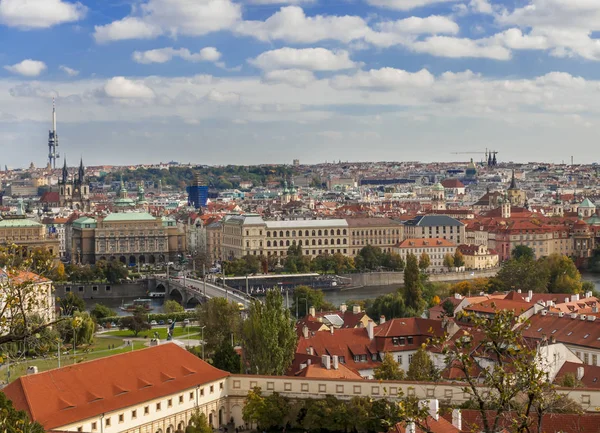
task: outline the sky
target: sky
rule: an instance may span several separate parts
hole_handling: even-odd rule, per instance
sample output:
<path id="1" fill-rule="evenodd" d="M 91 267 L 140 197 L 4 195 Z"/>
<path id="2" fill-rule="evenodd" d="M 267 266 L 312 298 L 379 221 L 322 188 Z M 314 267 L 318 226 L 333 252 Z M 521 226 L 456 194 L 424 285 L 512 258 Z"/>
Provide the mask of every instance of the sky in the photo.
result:
<path id="1" fill-rule="evenodd" d="M 0 0 L 0 167 L 45 166 L 53 97 L 57 105 L 59 152 L 74 166 L 82 156 L 86 165 L 154 163 L 172 161 L 212 164 L 290 163 L 297 157 L 303 164 L 330 161 L 452 161 L 481 160 L 486 149 L 497 149 L 499 161 L 536 161 L 589 163 L 596 162 L 600 107 L 600 0 L 138 0 Z"/>

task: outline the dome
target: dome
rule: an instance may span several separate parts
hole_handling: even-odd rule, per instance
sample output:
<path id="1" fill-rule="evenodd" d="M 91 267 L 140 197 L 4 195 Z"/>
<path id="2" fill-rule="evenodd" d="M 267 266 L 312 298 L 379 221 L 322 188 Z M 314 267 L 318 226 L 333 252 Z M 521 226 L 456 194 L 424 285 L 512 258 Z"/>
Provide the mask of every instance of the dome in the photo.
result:
<path id="1" fill-rule="evenodd" d="M 444 188 L 442 184 L 438 182 L 439 183 L 434 184 L 432 188 L 433 191 L 444 191 Z"/>
<path id="2" fill-rule="evenodd" d="M 466 175 L 469 177 L 473 177 L 477 174 L 477 170 L 472 158 L 471 158 L 470 162 L 467 167 L 466 171 Z"/>

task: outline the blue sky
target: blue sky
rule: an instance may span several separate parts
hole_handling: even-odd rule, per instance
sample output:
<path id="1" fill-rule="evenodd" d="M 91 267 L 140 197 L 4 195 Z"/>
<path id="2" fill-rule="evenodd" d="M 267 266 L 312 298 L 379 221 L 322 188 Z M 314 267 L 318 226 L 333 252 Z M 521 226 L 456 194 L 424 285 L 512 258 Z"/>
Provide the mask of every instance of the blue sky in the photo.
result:
<path id="1" fill-rule="evenodd" d="M 174 160 L 213 164 L 290 162 L 295 157 L 309 163 L 330 160 L 457 160 L 452 151 L 498 149 L 504 161 L 567 160 L 573 152 L 579 162 L 595 162 L 600 93 L 600 2 L 593 0 L 130 0 L 81 1 L 63 0 L 0 0 L 0 142 L 4 151 L 0 163 L 16 167 L 44 163 L 52 96 L 58 101 L 60 149 L 75 163 L 81 154 L 88 164 L 118 164 Z"/>

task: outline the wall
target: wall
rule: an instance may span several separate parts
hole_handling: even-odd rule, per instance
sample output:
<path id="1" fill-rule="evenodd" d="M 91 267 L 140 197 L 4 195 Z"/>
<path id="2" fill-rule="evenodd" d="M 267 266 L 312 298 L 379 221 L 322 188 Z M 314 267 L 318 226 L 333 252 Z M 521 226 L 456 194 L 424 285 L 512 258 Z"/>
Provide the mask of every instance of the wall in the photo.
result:
<path id="1" fill-rule="evenodd" d="M 99 283 L 90 284 L 76 283 L 55 284 L 55 296 L 60 297 L 64 297 L 67 292 L 66 288 L 69 287 L 71 292 L 77 295 L 83 299 L 108 299 L 144 296 L 147 294 L 146 282 L 119 284 Z M 108 291 L 107 286 L 110 288 Z"/>
<path id="2" fill-rule="evenodd" d="M 342 275 L 352 280 L 352 286 L 373 286 L 402 285 L 404 276 L 402 272 L 375 272 L 371 273 L 353 274 Z M 429 281 L 436 282 L 447 282 L 467 280 L 482 277 L 492 277 L 496 275 L 498 268 L 482 271 L 452 272 L 437 274 L 429 274 Z"/>

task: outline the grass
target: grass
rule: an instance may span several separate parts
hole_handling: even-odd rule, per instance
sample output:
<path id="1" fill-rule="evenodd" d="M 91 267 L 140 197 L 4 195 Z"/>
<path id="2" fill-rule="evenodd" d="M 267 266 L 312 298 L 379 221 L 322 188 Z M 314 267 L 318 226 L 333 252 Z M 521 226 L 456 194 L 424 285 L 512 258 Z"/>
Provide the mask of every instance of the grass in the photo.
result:
<path id="1" fill-rule="evenodd" d="M 167 338 L 167 327 L 161 328 L 154 328 L 150 330 L 141 332 L 135 337 L 133 332 L 129 330 L 123 330 L 109 331 L 102 334 L 107 336 L 125 338 L 154 338 L 155 332 L 158 333 L 159 338 L 163 340 Z M 185 337 L 189 334 L 192 335 L 196 335 L 200 333 L 200 328 L 196 326 L 191 326 L 188 328 L 186 327 L 176 326 L 173 332 L 173 337 Z"/>
<path id="2" fill-rule="evenodd" d="M 88 361 L 131 351 L 131 346 L 121 347 L 123 344 L 123 340 L 118 338 L 109 338 L 95 337 L 95 343 L 91 346 L 91 350 L 86 350 L 79 347 L 74 357 L 72 354 L 66 355 L 61 354 L 61 366 L 66 366 L 81 362 Z M 58 361 L 55 352 L 52 358 L 42 359 L 43 358 L 33 359 L 29 359 L 10 365 L 10 376 L 9 381 L 12 381 L 25 374 L 28 366 L 37 366 L 39 372 L 50 370 L 58 367 Z M 143 341 L 134 341 L 133 350 L 138 350 L 146 347 Z M 0 380 L 6 380 L 7 369 L 5 366 L 0 372 Z M 115 349 L 108 349 L 108 345 L 116 345 Z"/>

